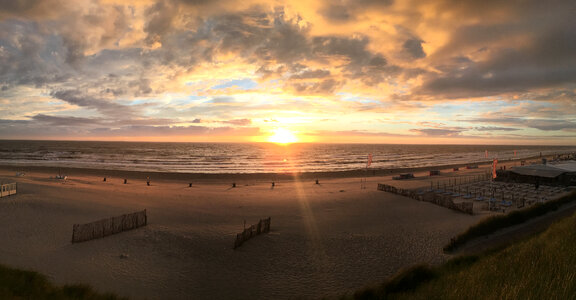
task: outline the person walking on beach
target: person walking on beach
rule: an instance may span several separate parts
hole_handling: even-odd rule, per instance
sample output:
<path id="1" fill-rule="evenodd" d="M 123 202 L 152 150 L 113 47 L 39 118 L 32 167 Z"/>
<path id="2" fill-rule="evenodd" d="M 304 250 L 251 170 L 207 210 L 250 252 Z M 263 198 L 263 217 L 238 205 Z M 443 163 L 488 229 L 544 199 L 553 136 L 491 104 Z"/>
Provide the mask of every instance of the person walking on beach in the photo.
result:
<path id="1" fill-rule="evenodd" d="M 147 176 L 147 186 L 150 186 L 150 178 L 151 177 Z"/>

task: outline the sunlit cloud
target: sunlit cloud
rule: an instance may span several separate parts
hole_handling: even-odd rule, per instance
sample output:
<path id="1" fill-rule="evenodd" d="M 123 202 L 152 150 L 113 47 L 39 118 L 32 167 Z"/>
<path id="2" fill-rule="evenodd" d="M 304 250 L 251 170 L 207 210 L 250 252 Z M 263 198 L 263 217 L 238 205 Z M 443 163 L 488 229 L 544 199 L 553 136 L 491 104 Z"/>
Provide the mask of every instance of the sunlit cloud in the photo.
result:
<path id="1" fill-rule="evenodd" d="M 0 138 L 100 139 L 155 140 L 162 136 L 177 136 L 179 140 L 200 141 L 254 141 L 282 126 L 309 136 L 308 141 L 337 142 L 395 142 L 390 137 L 400 138 L 403 142 L 482 143 L 537 143 L 576 144 L 576 42 L 574 6 L 570 1 L 555 0 L 544 5 L 538 1 L 431 1 L 319 0 L 302 2 L 280 1 L 99 0 L 93 1 L 0 1 Z"/>

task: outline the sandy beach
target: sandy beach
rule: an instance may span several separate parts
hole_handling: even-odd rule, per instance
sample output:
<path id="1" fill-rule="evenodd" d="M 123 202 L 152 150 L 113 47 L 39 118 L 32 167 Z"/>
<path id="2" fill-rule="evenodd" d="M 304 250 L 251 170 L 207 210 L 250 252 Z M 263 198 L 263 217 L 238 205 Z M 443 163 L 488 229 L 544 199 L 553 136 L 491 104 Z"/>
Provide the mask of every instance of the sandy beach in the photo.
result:
<path id="1" fill-rule="evenodd" d="M 409 187 L 430 185 L 425 170 L 417 170 L 417 180 L 392 181 L 391 176 L 374 173 L 366 178 L 366 189 L 361 189 L 361 178 L 355 174 L 309 174 L 305 177 L 284 174 L 238 175 L 227 174 L 205 176 L 185 174 L 164 174 L 73 169 L 0 167 L 0 176 L 5 182 L 14 181 L 18 183 L 18 194 L 0 199 L 0 263 L 16 267 L 35 270 L 47 275 L 57 284 L 86 283 L 103 292 L 111 292 L 137 299 L 270 299 L 317 298 L 342 295 L 362 287 L 378 283 L 405 267 L 420 263 L 436 264 L 448 259 L 441 249 L 452 238 L 487 215 L 471 216 L 434 205 L 376 190 L 377 183 L 388 182 Z M 138 229 L 82 243 L 71 244 L 72 226 L 146 209 L 149 225 Z M 243 230 L 244 220 L 248 226 L 265 217 L 271 217 L 271 232 L 254 238 L 233 251 L 235 236 Z M 487 172 L 486 166 L 474 170 L 446 171 L 437 179 Z M 68 176 L 67 180 L 54 179 L 59 172 Z M 146 185 L 146 176 L 151 177 L 151 186 Z M 24 177 L 15 175 L 25 170 Z"/>

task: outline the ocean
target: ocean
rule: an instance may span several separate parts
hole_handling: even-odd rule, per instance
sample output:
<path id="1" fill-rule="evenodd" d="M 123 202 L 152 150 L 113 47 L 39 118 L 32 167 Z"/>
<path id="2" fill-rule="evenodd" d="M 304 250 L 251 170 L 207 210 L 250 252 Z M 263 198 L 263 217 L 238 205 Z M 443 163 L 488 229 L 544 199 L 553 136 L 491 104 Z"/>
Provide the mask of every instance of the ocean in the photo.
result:
<path id="1" fill-rule="evenodd" d="M 394 169 L 487 162 L 494 158 L 503 159 L 515 158 L 519 159 L 543 155 L 552 155 L 576 152 L 576 146 L 521 146 L 499 145 L 409 145 L 387 144 L 300 144 L 280 145 L 268 143 L 177 143 L 131 142 L 63 141 L 5 141 L 0 141 L 0 165 L 19 166 L 43 166 L 159 172 L 196 173 L 255 173 L 324 172 L 357 170 L 366 168 L 369 154 L 373 155 L 369 169 Z"/>

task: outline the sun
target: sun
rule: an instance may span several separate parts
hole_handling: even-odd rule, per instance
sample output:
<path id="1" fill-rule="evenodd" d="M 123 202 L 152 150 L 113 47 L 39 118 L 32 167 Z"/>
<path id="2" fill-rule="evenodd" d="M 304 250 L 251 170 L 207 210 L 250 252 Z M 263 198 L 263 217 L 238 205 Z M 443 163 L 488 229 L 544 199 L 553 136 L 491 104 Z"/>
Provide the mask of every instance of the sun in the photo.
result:
<path id="1" fill-rule="evenodd" d="M 274 130 L 274 134 L 268 138 L 268 141 L 273 143 L 282 144 L 287 144 L 294 143 L 298 141 L 298 139 L 295 134 L 288 130 L 284 128 L 279 128 Z"/>

